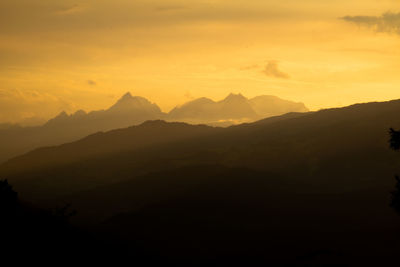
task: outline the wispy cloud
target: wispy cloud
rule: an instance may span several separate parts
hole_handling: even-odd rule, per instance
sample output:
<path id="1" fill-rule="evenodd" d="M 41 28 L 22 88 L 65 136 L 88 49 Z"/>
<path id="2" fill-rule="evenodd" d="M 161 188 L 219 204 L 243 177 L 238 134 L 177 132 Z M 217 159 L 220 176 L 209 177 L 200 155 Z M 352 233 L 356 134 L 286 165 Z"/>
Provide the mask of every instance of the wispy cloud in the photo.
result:
<path id="1" fill-rule="evenodd" d="M 63 110 L 70 112 L 71 111 L 76 109 L 75 105 L 54 95 L 33 90 L 7 89 L 0 88 L 0 122 L 16 122 L 26 118 L 35 117 L 46 118 L 50 115 L 53 116 Z"/>
<path id="2" fill-rule="evenodd" d="M 360 26 L 365 26 L 373 29 L 379 32 L 386 32 L 400 34 L 400 13 L 387 12 L 379 16 L 347 16 L 340 18 L 348 22 L 354 23 Z"/>
<path id="3" fill-rule="evenodd" d="M 89 80 L 87 81 L 88 85 L 92 86 L 96 86 L 97 84 L 97 82 L 93 80 Z"/>
<path id="4" fill-rule="evenodd" d="M 195 98 L 194 97 L 191 93 L 190 91 L 186 91 L 184 95 L 184 97 L 191 100 Z"/>
<path id="5" fill-rule="evenodd" d="M 252 70 L 256 69 L 260 67 L 260 65 L 256 64 L 251 65 L 245 66 L 240 68 L 240 70 Z"/>
<path id="6" fill-rule="evenodd" d="M 287 73 L 280 71 L 278 65 L 278 61 L 272 60 L 270 61 L 269 61 L 262 72 L 266 75 L 272 77 L 284 79 L 289 79 L 290 77 Z"/>
<path id="7" fill-rule="evenodd" d="M 157 11 L 162 12 L 175 11 L 182 10 L 186 9 L 186 6 L 180 5 L 167 5 L 163 6 L 158 6 L 154 9 Z"/>
<path id="8" fill-rule="evenodd" d="M 69 15 L 83 12 L 84 11 L 88 8 L 87 7 L 86 5 L 77 4 L 75 5 L 63 8 L 60 9 L 55 12 L 56 15 Z"/>

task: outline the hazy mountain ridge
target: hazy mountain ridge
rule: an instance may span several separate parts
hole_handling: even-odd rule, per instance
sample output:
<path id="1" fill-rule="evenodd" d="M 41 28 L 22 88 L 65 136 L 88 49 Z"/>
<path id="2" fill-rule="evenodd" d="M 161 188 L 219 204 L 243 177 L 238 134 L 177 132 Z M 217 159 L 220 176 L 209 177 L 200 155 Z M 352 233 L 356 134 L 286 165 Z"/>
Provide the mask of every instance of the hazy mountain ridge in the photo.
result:
<path id="1" fill-rule="evenodd" d="M 207 98 L 199 98 L 172 109 L 168 115 L 168 120 L 182 120 L 191 123 L 200 123 L 215 124 L 219 122 L 228 122 L 231 124 L 235 124 L 238 122 L 249 122 L 264 118 L 280 115 L 291 112 L 308 112 L 308 110 L 303 103 L 296 103 L 291 101 L 283 100 L 277 97 L 271 96 L 260 96 L 249 99 L 240 94 L 231 94 L 224 99 L 216 102 Z"/>
<path id="2" fill-rule="evenodd" d="M 25 166 L 22 170 L 17 166 L 13 169 L 14 160 L 10 160 L 4 164 L 14 171 L 21 170 L 21 172 L 32 167 L 32 169 L 39 169 L 45 167 L 63 165 L 95 158 L 100 158 L 106 156 L 123 153 L 124 151 L 141 150 L 157 145 L 161 145 L 189 139 L 189 140 L 219 132 L 222 129 L 203 125 L 194 126 L 180 122 L 167 122 L 159 120 L 147 121 L 137 126 L 132 126 L 128 128 L 112 130 L 107 132 L 99 132 L 88 136 L 78 141 L 64 144 L 57 146 L 39 148 L 20 156 L 16 157 L 16 161 L 20 161 L 25 162 Z M 34 157 L 34 162 L 28 162 Z"/>
<path id="3" fill-rule="evenodd" d="M 163 119 L 165 115 L 156 105 L 143 98 L 138 97 L 134 97 L 127 93 L 111 107 L 105 110 L 94 111 L 87 113 L 81 109 L 73 114 L 69 115 L 65 112 L 61 113 L 41 126 L 31 127 L 16 127 L 3 130 L 0 130 L 0 144 L 2 147 L 0 154 L 0 162 L 39 147 L 55 145 L 74 141 L 94 133 L 101 131 L 106 131 L 119 128 L 123 128 L 142 123 L 147 120 Z"/>
<path id="4" fill-rule="evenodd" d="M 48 169 L 55 173 L 60 173 L 67 179 L 75 179 L 71 172 L 75 167 L 84 168 L 87 175 L 95 179 L 96 175 L 116 174 L 130 166 L 129 174 L 125 179 L 136 173 L 143 173 L 193 164 L 221 164 L 227 166 L 237 166 L 280 173 L 291 174 L 292 170 L 288 166 L 298 169 L 299 174 L 313 177 L 319 175 L 332 177 L 341 170 L 330 166 L 332 160 L 346 160 L 350 162 L 355 158 L 363 158 L 365 162 L 357 161 L 360 166 L 381 156 L 387 160 L 374 160 L 371 165 L 383 164 L 388 167 L 395 161 L 394 154 L 387 150 L 387 128 L 400 126 L 400 122 L 396 115 L 400 108 L 400 100 L 390 102 L 361 104 L 339 109 L 332 109 L 309 113 L 293 113 L 256 122 L 225 128 L 217 128 L 159 121 L 148 122 L 138 126 L 93 135 L 74 143 L 62 145 L 58 147 L 42 148 L 11 160 L 0 166 L 0 173 L 7 177 L 29 178 L 32 171 L 37 172 Z M 325 174 L 320 172 L 328 169 L 331 171 Z M 56 182 L 49 179 L 48 184 Z M 376 151 L 370 158 L 371 151 Z M 372 175 L 370 170 L 366 175 Z M 351 163 L 342 163 L 346 166 Z"/>
<path id="5" fill-rule="evenodd" d="M 17 125 L 11 125 L 5 124 L 0 127 L 0 162 L 1 162 L 39 147 L 57 145 L 78 140 L 88 135 L 101 131 L 107 131 L 119 128 L 123 128 L 142 123 L 148 120 L 157 120 L 161 119 L 171 121 L 182 121 L 200 123 L 222 126 L 227 126 L 245 120 L 255 120 L 259 118 L 252 109 L 247 99 L 240 95 L 230 95 L 224 100 L 217 102 L 204 98 L 185 104 L 186 109 L 177 108 L 166 114 L 155 104 L 142 97 L 136 96 L 126 93 L 113 105 L 109 108 L 105 110 L 92 111 L 88 113 L 80 109 L 74 113 L 69 115 L 65 112 L 62 112 L 41 126 L 29 127 L 21 127 Z M 294 108 L 290 111 L 304 111 L 307 109 L 300 109 Z M 192 105 L 196 103 L 200 105 Z"/>

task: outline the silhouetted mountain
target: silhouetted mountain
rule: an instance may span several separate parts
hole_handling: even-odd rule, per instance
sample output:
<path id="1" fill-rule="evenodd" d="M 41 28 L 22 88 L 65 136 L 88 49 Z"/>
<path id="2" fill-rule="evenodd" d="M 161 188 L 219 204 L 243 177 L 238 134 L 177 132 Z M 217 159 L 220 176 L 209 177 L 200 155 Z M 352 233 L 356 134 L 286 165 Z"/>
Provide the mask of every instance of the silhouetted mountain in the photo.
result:
<path id="1" fill-rule="evenodd" d="M 116 103 L 106 110 L 93 111 L 88 113 L 82 110 L 79 110 L 69 116 L 66 112 L 62 112 L 41 126 L 29 127 L 22 127 L 18 125 L 8 124 L 0 124 L 0 163 L 8 159 L 27 152 L 39 147 L 58 145 L 64 143 L 75 141 L 86 136 L 100 131 L 104 131 L 136 125 L 148 120 L 153 120 L 164 119 L 170 121 L 182 121 L 199 124 L 201 123 L 216 126 L 227 126 L 244 121 L 253 121 L 262 117 L 253 110 L 251 102 L 241 95 L 231 94 L 222 101 L 216 102 L 206 98 L 201 98 L 174 109 L 168 114 L 163 113 L 157 105 L 142 97 L 136 96 L 126 93 Z M 277 109 L 275 113 L 271 111 L 268 115 L 284 114 L 280 112 L 302 112 L 307 110 L 304 105 L 300 108 L 291 102 L 282 100 L 281 102 L 274 100 L 275 102 L 271 104 L 271 108 L 263 107 L 268 110 Z M 269 101 L 257 102 L 258 110 L 263 105 L 270 105 Z"/>
<path id="2" fill-rule="evenodd" d="M 143 122 L 147 120 L 156 119 L 160 119 L 165 115 L 156 104 L 151 103 L 147 99 L 137 96 L 133 97 L 129 92 L 124 95 L 118 101 L 107 110 L 95 111 L 88 113 L 82 110 L 80 110 L 71 115 L 66 114 L 65 112 L 61 112 L 58 116 L 48 121 L 45 125 L 50 126 L 56 125 L 65 127 L 67 123 L 69 127 L 74 126 L 84 127 L 87 129 L 91 129 L 87 134 L 99 131 L 105 131 L 117 128 L 123 128 Z"/>
<path id="3" fill-rule="evenodd" d="M 112 106 L 106 110 L 94 111 L 87 113 L 82 109 L 69 116 L 65 111 L 61 113 L 41 126 L 33 127 L 9 127 L 0 131 L 0 145 L 2 148 L 0 151 L 0 162 L 12 157 L 25 153 L 35 148 L 46 146 L 56 145 L 77 140 L 91 134 L 101 131 L 107 131 L 112 129 L 123 128 L 141 123 L 147 120 L 161 119 L 165 117 L 158 106 L 141 97 L 134 97 L 128 92 Z"/>
<path id="4" fill-rule="evenodd" d="M 207 263 L 211 260 L 245 264 L 252 260 L 267 263 L 376 263 L 397 258 L 398 241 L 397 232 L 399 220 L 389 206 L 390 194 L 394 185 L 392 176 L 399 156 L 388 148 L 388 128 L 400 128 L 400 100 L 387 102 L 362 104 L 310 113 L 294 113 L 227 128 L 217 128 L 159 121 L 149 121 L 138 126 L 92 135 L 80 141 L 55 147 L 39 149 L 0 165 L 0 176 L 8 178 L 19 192 L 39 206 L 47 207 L 69 203 L 79 212 L 74 222 L 89 225 L 101 235 L 114 237 L 139 246 L 144 250 L 172 262 L 181 260 Z"/>
<path id="5" fill-rule="evenodd" d="M 264 95 L 262 96 L 258 96 L 248 100 L 253 109 L 260 117 L 265 118 L 285 114 L 291 112 L 309 112 L 308 108 L 302 103 L 298 103 L 281 99 L 274 96 L 270 96 Z"/>
<path id="6" fill-rule="evenodd" d="M 98 172 L 103 166 L 112 170 L 112 164 L 116 163 L 123 169 L 129 167 L 131 173 L 139 169 L 145 172 L 158 170 L 160 166 L 172 167 L 186 165 L 192 163 L 216 163 L 231 166 L 242 166 L 276 172 L 293 174 L 289 166 L 296 166 L 296 172 L 315 175 L 333 168 L 323 176 L 337 175 L 340 169 L 333 167 L 332 162 L 347 160 L 351 162 L 359 157 L 374 161 L 369 167 L 383 164 L 391 170 L 393 152 L 387 150 L 387 129 L 400 124 L 396 114 L 400 107 L 400 100 L 391 102 L 360 104 L 344 108 L 324 110 L 311 113 L 292 113 L 251 123 L 224 128 L 215 128 L 202 125 L 197 126 L 183 123 L 169 123 L 162 121 L 150 121 L 137 126 L 91 135 L 77 142 L 62 145 L 57 147 L 41 148 L 9 161 L 1 166 L 1 173 L 11 177 L 16 173 L 28 173 L 33 169 L 37 170 L 50 168 L 56 172 L 55 164 L 62 169 L 63 176 L 74 170 L 69 165 L 79 161 L 79 166 L 93 163 L 96 168 L 87 167 L 85 173 Z M 97 162 L 103 161 L 108 163 L 97 166 Z M 381 155 L 385 160 L 376 160 Z M 368 176 L 372 172 L 362 172 Z M 346 162 L 342 167 L 351 164 Z M 377 153 L 370 154 L 370 150 Z M 137 162 L 143 162 L 143 166 Z"/>
<path id="7" fill-rule="evenodd" d="M 202 97 L 204 98 L 199 98 L 192 101 L 186 103 L 179 107 L 175 108 L 169 112 L 169 118 L 177 120 L 182 120 L 191 118 L 201 120 L 207 117 L 211 117 L 213 121 L 217 115 L 217 109 L 214 101 L 208 98 Z"/>
<path id="8" fill-rule="evenodd" d="M 18 123 L 0 123 L 0 131 L 8 129 L 13 128 L 30 127 L 43 125 L 46 121 L 44 119 L 36 117 L 29 117 L 31 118 L 26 118 L 22 120 L 18 121 Z"/>
<path id="9" fill-rule="evenodd" d="M 389 206 L 390 194 L 394 186 L 393 175 L 400 157 L 389 148 L 389 127 L 400 128 L 400 100 L 390 102 L 361 104 L 309 113 L 293 113 L 226 128 L 218 128 L 160 121 L 149 121 L 138 126 L 91 135 L 80 141 L 55 147 L 38 149 L 0 165 L 0 176 L 8 178 L 27 199 L 42 207 L 71 203 L 78 212 L 75 222 L 93 227 L 103 235 L 119 237 L 128 244 L 140 244 L 141 248 L 172 261 L 193 261 L 207 263 L 211 260 L 244 264 L 254 260 L 261 260 L 265 263 L 290 263 L 313 264 L 327 263 L 368 264 L 397 259 L 399 246 L 397 233 L 399 219 Z"/>
<path id="10" fill-rule="evenodd" d="M 118 113 L 134 112 L 145 113 L 149 114 L 154 116 L 154 114 L 160 115 L 162 113 L 160 109 L 157 105 L 150 102 L 145 98 L 137 96 L 134 97 L 128 92 L 117 101 L 114 105 L 110 107 L 109 112 Z"/>
<path id="11" fill-rule="evenodd" d="M 64 144 L 59 146 L 40 148 L 21 156 L 17 157 L 17 161 L 11 160 L 4 164 L 12 172 L 19 170 L 23 172 L 28 169 L 37 169 L 74 163 L 100 157 L 118 154 L 128 151 L 137 150 L 143 150 L 156 145 L 170 144 L 179 141 L 192 140 L 201 136 L 207 136 L 221 131 L 221 128 L 215 128 L 203 125 L 195 126 L 179 122 L 169 123 L 159 120 L 157 121 L 148 121 L 138 126 L 134 126 L 124 129 L 113 130 L 105 133 L 101 132 L 89 136 L 76 142 Z M 25 166 L 24 170 L 14 164 L 22 161 Z M 138 154 L 139 159 L 142 156 Z"/>
<path id="12" fill-rule="evenodd" d="M 12 128 L 16 128 L 21 127 L 17 124 L 9 123 L 0 123 L 0 130 L 3 130 Z"/>
<path id="13" fill-rule="evenodd" d="M 220 105 L 221 111 L 221 118 L 222 120 L 227 119 L 236 119 L 234 118 L 243 119 L 249 119 L 256 118 L 256 114 L 249 103 L 247 98 L 240 94 L 232 94 L 232 93 L 229 95 L 223 100 L 217 103 Z"/>
<path id="14" fill-rule="evenodd" d="M 183 121 L 191 123 L 204 123 L 216 126 L 220 124 L 223 126 L 235 124 L 239 122 L 248 122 L 257 120 L 263 118 L 280 115 L 291 112 L 306 112 L 309 110 L 301 103 L 297 103 L 280 99 L 272 96 L 259 96 L 249 100 L 241 94 L 232 94 L 232 93 L 222 100 L 217 102 L 207 98 L 200 98 L 189 102 L 181 106 L 174 108 L 168 115 L 167 119 Z"/>
<path id="15" fill-rule="evenodd" d="M 23 119 L 19 121 L 18 120 L 18 125 L 22 126 L 23 127 L 29 127 L 40 126 L 44 124 L 47 120 L 43 118 L 33 116 L 35 117 L 28 117 Z"/>

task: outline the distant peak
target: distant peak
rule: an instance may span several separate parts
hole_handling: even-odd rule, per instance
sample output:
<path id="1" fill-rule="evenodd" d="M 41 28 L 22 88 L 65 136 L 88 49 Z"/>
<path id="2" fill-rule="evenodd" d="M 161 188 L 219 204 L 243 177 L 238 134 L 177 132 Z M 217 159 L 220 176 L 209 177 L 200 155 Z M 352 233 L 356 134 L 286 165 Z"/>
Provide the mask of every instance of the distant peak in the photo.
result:
<path id="1" fill-rule="evenodd" d="M 86 115 L 86 112 L 83 110 L 81 109 L 77 111 L 72 115 L 77 116 L 82 116 Z"/>
<path id="2" fill-rule="evenodd" d="M 46 124 L 50 124 L 62 121 L 64 121 L 69 118 L 69 115 L 64 111 L 61 112 L 56 116 L 48 121 Z"/>
<path id="3" fill-rule="evenodd" d="M 68 114 L 64 111 L 60 112 L 55 118 L 59 118 L 68 117 Z"/>
<path id="4" fill-rule="evenodd" d="M 143 97 L 139 96 L 132 96 L 130 92 L 126 92 L 116 103 L 116 105 L 118 104 L 135 103 L 139 102 L 142 103 L 149 103 L 150 105 L 150 101 Z"/>
<path id="5" fill-rule="evenodd" d="M 224 99 L 225 101 L 230 100 L 247 100 L 247 98 L 245 97 L 240 93 L 237 94 L 231 93 Z"/>
<path id="6" fill-rule="evenodd" d="M 120 100 L 129 99 L 133 98 L 130 92 L 128 92 L 124 94 L 120 99 Z"/>
<path id="7" fill-rule="evenodd" d="M 214 103 L 214 101 L 210 99 L 205 97 L 200 97 L 202 98 L 198 98 L 188 102 L 183 105 L 198 103 Z"/>
<path id="8" fill-rule="evenodd" d="M 122 96 L 117 102 L 108 109 L 110 111 L 116 111 L 121 112 L 121 111 L 125 112 L 130 111 L 143 111 L 150 112 L 161 113 L 160 109 L 157 105 L 152 103 L 147 99 L 143 97 L 139 96 L 133 96 L 128 92 Z"/>
<path id="9" fill-rule="evenodd" d="M 135 98 L 132 96 L 130 92 L 125 93 L 116 103 L 115 103 L 113 107 L 117 107 L 122 105 L 126 105 L 127 103 L 131 103 Z"/>

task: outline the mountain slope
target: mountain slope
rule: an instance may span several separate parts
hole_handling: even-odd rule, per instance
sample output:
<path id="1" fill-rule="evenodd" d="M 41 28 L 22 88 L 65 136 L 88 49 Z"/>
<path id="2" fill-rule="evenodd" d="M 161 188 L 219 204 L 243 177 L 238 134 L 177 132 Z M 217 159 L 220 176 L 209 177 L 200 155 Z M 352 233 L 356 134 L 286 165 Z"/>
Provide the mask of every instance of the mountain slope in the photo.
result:
<path id="1" fill-rule="evenodd" d="M 393 171 L 396 160 L 395 154 L 387 148 L 387 131 L 389 127 L 400 126 L 400 122 L 396 114 L 400 111 L 400 100 L 382 103 L 371 103 L 305 114 L 292 114 L 227 128 L 217 128 L 169 123 L 159 121 L 146 123 L 140 126 L 90 136 L 80 141 L 58 147 L 40 149 L 12 160 L 0 166 L 0 175 L 12 179 L 23 181 L 27 179 L 34 183 L 43 180 L 38 185 L 45 183 L 48 188 L 54 186 L 60 188 L 69 182 L 79 191 L 79 182 L 87 188 L 99 181 L 111 183 L 116 180 L 128 179 L 140 174 L 196 164 L 217 164 L 232 167 L 241 167 L 277 173 L 287 176 L 292 176 L 319 185 L 329 181 L 331 188 L 346 190 L 346 187 L 341 188 L 341 182 L 357 183 L 364 179 L 368 181 L 379 174 Z M 57 190 L 49 190 L 48 194 L 57 195 Z M 356 177 L 346 180 L 350 176 L 356 173 Z M 27 191 L 35 191 L 27 185 Z"/>
<path id="2" fill-rule="evenodd" d="M 397 232 L 399 219 L 389 206 L 389 194 L 394 187 L 393 174 L 398 171 L 400 156 L 388 148 L 388 127 L 400 128 L 400 100 L 387 102 L 362 104 L 310 113 L 294 113 L 227 128 L 216 128 L 154 121 L 135 127 L 90 136 L 78 142 L 32 152 L 0 166 L 0 176 L 8 178 L 22 195 L 41 206 L 47 207 L 70 202 L 78 212 L 76 222 L 92 225 L 103 235 L 119 236 L 129 244 L 139 244 L 143 249 L 171 260 L 187 260 L 195 258 L 197 262 L 216 260 L 248 263 L 249 259 L 265 262 L 314 264 L 327 263 L 376 263 L 398 259 L 398 241 Z"/>
<path id="3" fill-rule="evenodd" d="M 221 129 L 203 125 L 195 126 L 179 122 L 169 123 L 159 120 L 157 121 L 147 121 L 137 126 L 133 126 L 128 128 L 113 130 L 105 133 L 101 132 L 91 135 L 75 142 L 64 144 L 59 146 L 39 148 L 9 161 L 2 165 L 6 167 L 7 171 L 12 173 L 17 172 L 25 172 L 28 170 L 34 170 L 58 166 L 83 161 L 116 155 L 126 152 L 147 149 L 156 146 L 160 146 L 164 144 L 170 144 L 178 141 L 180 142 L 213 134 L 218 133 Z M 23 164 L 23 169 L 20 164 Z"/>

